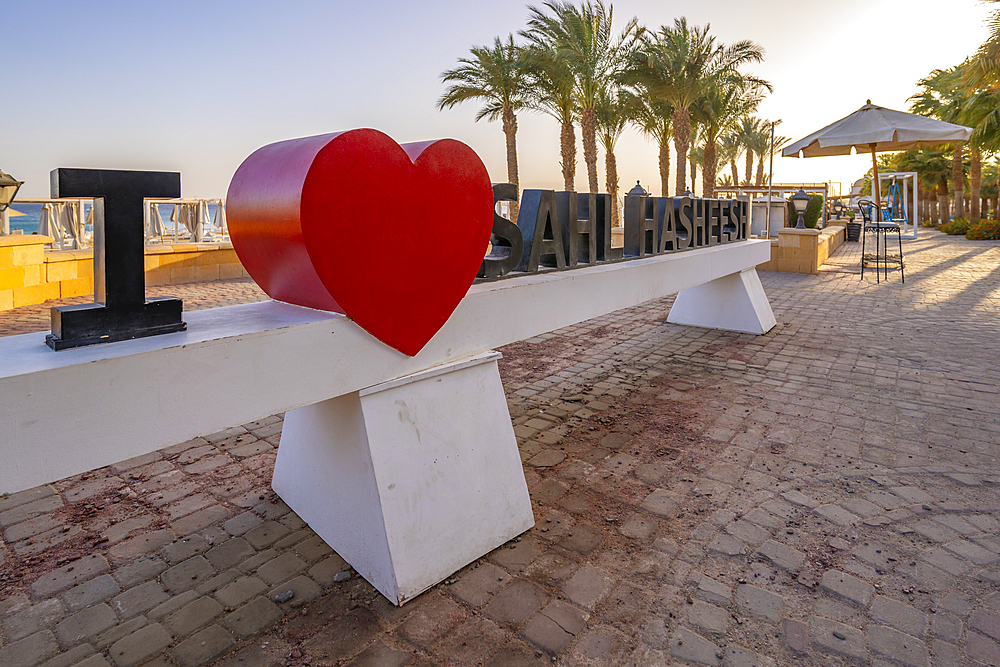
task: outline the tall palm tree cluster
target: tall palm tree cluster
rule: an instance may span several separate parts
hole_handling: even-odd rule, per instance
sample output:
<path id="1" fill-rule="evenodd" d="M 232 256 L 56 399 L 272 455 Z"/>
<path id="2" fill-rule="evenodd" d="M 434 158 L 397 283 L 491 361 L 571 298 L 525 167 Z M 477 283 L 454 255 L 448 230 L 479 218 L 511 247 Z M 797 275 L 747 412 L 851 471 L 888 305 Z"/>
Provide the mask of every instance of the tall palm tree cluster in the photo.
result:
<path id="1" fill-rule="evenodd" d="M 627 127 L 632 126 L 659 146 L 658 160 L 662 195 L 669 193 L 670 141 L 675 149 L 675 196 L 694 189 L 697 168 L 701 167 L 703 196 L 713 197 L 720 163 L 732 171 L 722 181 L 739 184 L 738 160 L 746 152 L 745 183 L 749 184 L 754 155 L 758 157 L 757 184 L 762 183 L 764 155 L 769 151 L 769 123 L 753 116 L 771 84 L 742 70 L 746 66 L 763 60 L 763 48 L 747 39 L 728 46 L 716 40 L 706 27 L 689 26 L 684 17 L 652 31 L 633 18 L 618 30 L 613 28 L 613 7 L 598 0 L 586 0 L 581 4 L 552 0 L 540 6 L 529 6 L 527 26 L 517 36 L 497 37 L 491 47 L 473 47 L 469 57 L 459 58 L 459 66 L 441 74 L 447 89 L 436 105 L 443 110 L 472 99 L 483 103 L 475 119 L 501 120 L 507 147 L 508 182 L 518 185 L 516 142 L 517 114 L 523 110 L 548 114 L 560 123 L 560 161 L 565 191 L 575 191 L 577 156 L 576 129 L 580 131 L 590 193 L 601 192 L 597 168 L 599 147 L 605 154 L 605 189 L 615 203 L 614 220 L 618 225 L 618 171 L 614 148 Z M 691 162 L 691 182 L 686 180 Z"/>
<path id="2" fill-rule="evenodd" d="M 918 82 L 919 92 L 911 97 L 911 111 L 974 128 L 967 146 L 964 141 L 943 148 L 914 150 L 887 156 L 884 160 L 884 168 L 895 171 L 914 171 L 918 173 L 918 198 L 921 203 L 923 219 L 945 224 L 951 216 L 976 222 L 991 214 L 998 216 L 997 165 L 995 161 L 1000 152 L 1000 9 L 994 11 L 990 21 L 990 36 L 974 55 L 959 65 L 946 69 L 936 69 Z"/>

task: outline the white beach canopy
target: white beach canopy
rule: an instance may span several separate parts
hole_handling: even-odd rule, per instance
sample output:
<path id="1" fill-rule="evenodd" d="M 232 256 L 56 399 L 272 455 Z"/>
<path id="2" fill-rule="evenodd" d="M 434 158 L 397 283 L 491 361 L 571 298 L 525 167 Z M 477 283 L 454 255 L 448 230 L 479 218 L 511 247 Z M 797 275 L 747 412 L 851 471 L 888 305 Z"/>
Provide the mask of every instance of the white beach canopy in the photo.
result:
<path id="1" fill-rule="evenodd" d="M 853 152 L 871 151 L 873 163 L 873 185 L 876 202 L 877 220 L 881 220 L 879 183 L 876 153 L 907 150 L 969 140 L 973 129 L 919 115 L 892 110 L 872 104 L 870 99 L 866 103 L 857 111 L 784 148 L 781 154 L 786 157 L 809 157 L 849 155 Z"/>
<path id="2" fill-rule="evenodd" d="M 207 231 L 211 221 L 209 214 L 208 204 L 206 200 L 199 200 L 196 205 L 196 226 L 193 240 L 199 242 L 203 240 L 203 236 Z"/>
<path id="3" fill-rule="evenodd" d="M 162 217 L 159 212 L 158 206 L 156 202 L 148 202 L 145 224 L 146 232 L 146 239 L 149 240 L 154 237 L 158 237 L 163 236 L 165 232 Z"/>
<path id="4" fill-rule="evenodd" d="M 224 232 L 226 231 L 227 221 L 225 211 L 225 204 L 224 200 L 219 200 L 216 210 L 214 221 L 214 226 Z"/>

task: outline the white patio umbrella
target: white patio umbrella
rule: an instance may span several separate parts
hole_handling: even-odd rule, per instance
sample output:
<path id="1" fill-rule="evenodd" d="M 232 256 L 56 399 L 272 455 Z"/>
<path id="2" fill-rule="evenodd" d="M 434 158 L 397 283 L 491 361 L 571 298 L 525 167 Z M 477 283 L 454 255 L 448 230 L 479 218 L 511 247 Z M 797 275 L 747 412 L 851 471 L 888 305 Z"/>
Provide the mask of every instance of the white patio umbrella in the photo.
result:
<path id="1" fill-rule="evenodd" d="M 193 239 L 197 242 L 200 242 L 211 222 L 208 210 L 208 204 L 206 200 L 199 200 L 196 206 L 196 224 L 195 231 L 196 237 Z"/>
<path id="2" fill-rule="evenodd" d="M 80 202 L 59 204 L 59 221 L 61 228 L 65 231 L 65 235 L 71 240 L 70 244 L 70 249 L 77 250 L 82 247 L 83 239 L 83 226 L 79 212 Z"/>
<path id="3" fill-rule="evenodd" d="M 224 200 L 219 200 L 216 211 L 214 221 L 214 226 L 219 229 L 224 233 L 225 233 L 227 222 L 225 211 L 225 204 Z"/>
<path id="4" fill-rule="evenodd" d="M 161 237 L 165 232 L 162 217 L 159 212 L 158 206 L 156 202 L 149 202 L 146 214 L 146 238 L 148 240 L 154 237 Z"/>
<path id="5" fill-rule="evenodd" d="M 786 157 L 810 157 L 843 155 L 870 150 L 873 162 L 873 188 L 876 204 L 877 222 L 881 222 L 881 202 L 876 153 L 908 150 L 967 140 L 971 137 L 972 128 L 945 122 L 919 115 L 896 111 L 875 105 L 868 99 L 866 104 L 857 111 L 784 148 L 781 154 Z"/>
<path id="6" fill-rule="evenodd" d="M 62 248 L 63 238 L 63 234 L 59 222 L 59 204 L 53 203 L 46 203 L 41 206 L 38 230 L 39 235 L 53 237 L 53 248 L 58 247 Z"/>

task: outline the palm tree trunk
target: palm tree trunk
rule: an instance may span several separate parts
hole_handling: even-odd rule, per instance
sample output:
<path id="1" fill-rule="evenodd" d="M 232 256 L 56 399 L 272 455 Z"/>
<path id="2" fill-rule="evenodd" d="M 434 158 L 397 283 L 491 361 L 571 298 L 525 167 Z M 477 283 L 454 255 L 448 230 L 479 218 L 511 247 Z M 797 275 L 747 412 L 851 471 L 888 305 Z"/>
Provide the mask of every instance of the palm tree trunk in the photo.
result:
<path id="1" fill-rule="evenodd" d="M 518 171 L 516 147 L 516 140 L 517 122 L 515 113 L 511 107 L 505 106 L 502 113 L 503 130 L 506 138 L 506 153 L 508 182 L 514 185 L 519 199 L 520 193 L 518 179 Z M 519 210 L 519 201 L 510 202 L 510 213 L 512 220 L 516 225 Z"/>
<path id="2" fill-rule="evenodd" d="M 970 151 L 970 187 L 971 193 L 970 210 L 969 217 L 971 222 L 978 222 L 981 218 L 981 199 L 980 195 L 981 191 L 981 152 L 979 148 L 973 145 Z"/>
<path id="3" fill-rule="evenodd" d="M 739 183 L 738 172 L 737 164 L 735 159 L 730 161 L 730 166 L 733 179 L 733 185 L 738 187 Z"/>
<path id="4" fill-rule="evenodd" d="M 659 144 L 659 154 L 658 158 L 659 166 L 659 171 L 661 183 L 661 196 L 665 197 L 669 196 L 669 180 L 670 156 L 669 139 Z"/>
<path id="5" fill-rule="evenodd" d="M 560 143 L 562 163 L 561 161 L 562 174 L 564 179 L 564 190 L 570 192 L 575 191 L 576 149 L 576 143 L 574 126 L 572 120 L 562 121 L 561 128 Z"/>
<path id="6" fill-rule="evenodd" d="M 751 184 L 751 175 L 753 171 L 753 163 L 754 153 L 751 149 L 747 149 L 746 154 L 745 177 L 746 175 L 745 185 L 750 186 Z"/>
<path id="7" fill-rule="evenodd" d="M 697 164 L 689 158 L 689 164 L 691 175 L 691 191 L 693 195 L 695 191 L 695 186 L 697 178 Z"/>
<path id="8" fill-rule="evenodd" d="M 717 167 L 717 147 L 715 138 L 708 138 L 705 145 L 703 158 L 702 173 L 703 189 L 702 196 L 708 198 L 713 198 L 715 193 L 715 187 Z"/>
<path id="9" fill-rule="evenodd" d="M 606 153 L 606 187 L 612 203 L 612 226 L 621 226 L 620 214 L 617 196 L 618 192 L 618 176 L 614 152 L 609 149 Z"/>
<path id="10" fill-rule="evenodd" d="M 688 109 L 677 106 L 673 111 L 673 139 L 677 160 L 676 169 L 675 196 L 683 195 L 686 189 L 685 182 L 687 167 L 687 155 L 691 129 Z"/>
<path id="11" fill-rule="evenodd" d="M 952 173 L 952 184 L 955 207 L 954 217 L 957 219 L 965 216 L 964 205 L 964 186 L 962 158 L 963 154 L 963 144 L 960 142 L 955 144 L 953 152 Z"/>
<path id="12" fill-rule="evenodd" d="M 756 187 L 760 187 L 763 185 L 764 169 L 764 157 L 762 153 L 759 157 L 757 164 L 757 169 L 756 173 L 755 182 Z"/>
<path id="13" fill-rule="evenodd" d="M 939 225 L 945 225 L 949 220 L 949 206 L 947 180 L 946 176 L 942 175 L 941 180 L 938 186 L 938 205 Z"/>
<path id="14" fill-rule="evenodd" d="M 597 169 L 596 124 L 594 108 L 583 108 L 581 115 L 581 124 L 584 155 L 588 173 L 588 177 L 589 193 L 595 194 L 599 193 L 599 185 Z"/>

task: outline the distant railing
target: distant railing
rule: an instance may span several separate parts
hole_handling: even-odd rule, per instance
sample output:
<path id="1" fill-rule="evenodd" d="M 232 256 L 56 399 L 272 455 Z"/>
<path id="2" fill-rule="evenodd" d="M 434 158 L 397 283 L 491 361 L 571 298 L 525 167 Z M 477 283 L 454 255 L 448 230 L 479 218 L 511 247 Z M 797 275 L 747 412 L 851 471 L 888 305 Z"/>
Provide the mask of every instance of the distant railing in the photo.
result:
<path id="1" fill-rule="evenodd" d="M 221 199 L 146 199 L 144 205 L 144 224 L 146 244 L 190 242 L 220 242 L 229 240 L 229 234 L 225 211 L 225 201 Z M 173 205 L 173 210 L 167 221 L 174 223 L 169 231 L 165 225 L 158 208 L 162 205 Z M 215 205 L 214 215 L 209 209 Z"/>
<path id="2" fill-rule="evenodd" d="M 224 199 L 145 199 L 144 204 L 144 217 L 143 224 L 145 245 L 192 242 L 199 243 L 225 242 L 229 240 Z M 37 234 L 53 237 L 52 249 L 71 250 L 92 247 L 95 211 L 100 211 L 100 207 L 95 208 L 93 199 L 18 198 L 13 204 L 40 204 Z M 14 234 L 24 234 L 22 229 L 9 230 L 9 210 L 4 210 L 1 223 L 3 232 Z M 165 225 L 159 206 L 173 206 Z"/>

